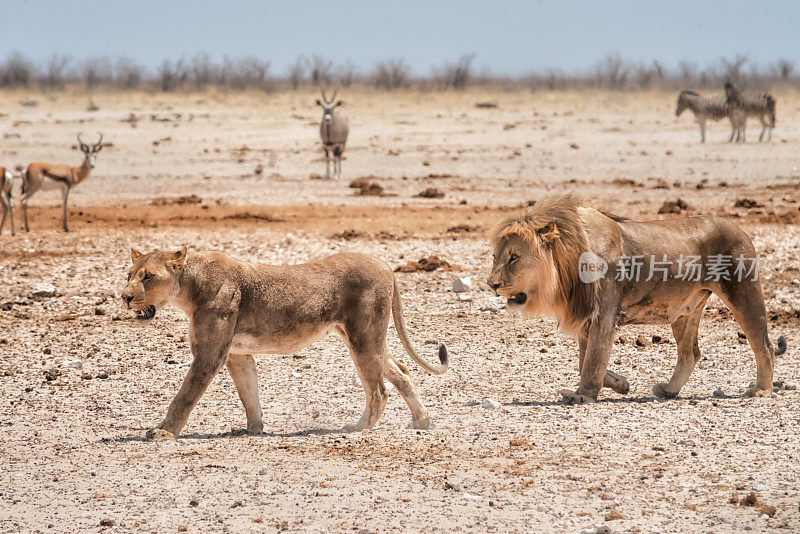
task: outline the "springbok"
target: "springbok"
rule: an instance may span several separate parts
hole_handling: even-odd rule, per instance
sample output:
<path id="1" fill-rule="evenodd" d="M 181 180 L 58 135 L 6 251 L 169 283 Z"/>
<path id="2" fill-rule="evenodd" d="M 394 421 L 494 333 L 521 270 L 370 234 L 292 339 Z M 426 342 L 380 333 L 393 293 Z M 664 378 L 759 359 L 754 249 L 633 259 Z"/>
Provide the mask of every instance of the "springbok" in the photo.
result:
<path id="1" fill-rule="evenodd" d="M 336 101 L 338 86 L 335 90 L 331 99 L 327 99 L 324 89 L 321 85 L 322 101 L 317 99 L 315 103 L 323 108 L 323 115 L 320 127 L 320 136 L 326 158 L 326 179 L 330 179 L 330 169 L 331 155 L 333 156 L 335 177 L 341 180 L 341 159 L 349 131 L 348 120 L 338 107 L 342 105 L 342 101 Z"/>
<path id="2" fill-rule="evenodd" d="M 39 190 L 59 189 L 62 194 L 62 225 L 65 232 L 69 231 L 67 223 L 67 203 L 69 192 L 72 188 L 86 179 L 95 165 L 97 155 L 103 147 L 102 143 L 103 135 L 98 132 L 99 140 L 91 147 L 82 141 L 80 132 L 77 136 L 80 149 L 84 156 L 84 160 L 81 165 L 73 167 L 67 164 L 31 163 L 22 174 L 22 194 L 21 201 L 24 218 L 25 231 L 30 232 L 27 213 L 27 201 Z"/>
<path id="3" fill-rule="evenodd" d="M 776 111 L 775 113 L 776 102 L 775 98 L 768 92 L 743 92 L 739 90 L 728 80 L 725 85 L 726 101 L 731 108 L 739 110 L 742 115 L 742 120 L 739 126 L 739 131 L 737 134 L 737 141 L 745 142 L 745 130 L 747 117 L 752 116 L 756 117 L 761 122 L 762 128 L 759 138 L 759 142 L 763 141 L 765 131 L 769 129 L 768 141 L 771 141 L 772 131 L 775 127 Z"/>
<path id="4" fill-rule="evenodd" d="M 2 230 L 9 212 L 11 216 L 11 236 L 15 235 L 14 220 L 12 200 L 12 194 L 13 176 L 10 170 L 0 166 L 0 205 L 3 209 L 2 219 L 0 219 L 0 234 L 2 234 Z"/>

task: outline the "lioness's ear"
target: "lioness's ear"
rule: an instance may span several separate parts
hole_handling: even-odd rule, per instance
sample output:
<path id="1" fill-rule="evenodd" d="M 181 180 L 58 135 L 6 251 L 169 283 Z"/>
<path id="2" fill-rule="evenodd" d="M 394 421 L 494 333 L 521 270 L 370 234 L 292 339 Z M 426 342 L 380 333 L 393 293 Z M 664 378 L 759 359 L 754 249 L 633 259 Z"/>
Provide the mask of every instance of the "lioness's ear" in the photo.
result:
<path id="1" fill-rule="evenodd" d="M 555 222 L 551 222 L 537 230 L 539 236 L 543 243 L 548 243 L 559 236 L 558 228 Z"/>
<path id="2" fill-rule="evenodd" d="M 173 253 L 173 264 L 177 267 L 182 267 L 185 263 L 186 258 L 187 254 L 187 249 L 184 245 L 181 250 Z"/>
<path id="3" fill-rule="evenodd" d="M 130 251 L 132 263 L 135 263 L 140 256 L 141 258 L 142 253 L 137 250 L 133 248 L 132 247 Z"/>

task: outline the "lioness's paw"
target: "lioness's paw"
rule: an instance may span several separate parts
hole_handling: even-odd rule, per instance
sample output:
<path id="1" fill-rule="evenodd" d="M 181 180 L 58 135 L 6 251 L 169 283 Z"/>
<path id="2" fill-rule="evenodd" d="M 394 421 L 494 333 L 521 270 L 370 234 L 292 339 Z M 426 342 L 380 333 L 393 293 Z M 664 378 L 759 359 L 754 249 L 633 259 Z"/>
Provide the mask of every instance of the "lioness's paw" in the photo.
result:
<path id="1" fill-rule="evenodd" d="M 744 397 L 770 397 L 774 394 L 772 389 L 766 389 L 750 388 L 745 392 Z"/>
<path id="2" fill-rule="evenodd" d="M 247 424 L 247 433 L 251 435 L 258 435 L 263 433 L 263 423 L 260 422 L 258 423 Z"/>
<path id="3" fill-rule="evenodd" d="M 668 399 L 676 398 L 678 396 L 678 392 L 671 392 L 667 390 L 668 384 L 666 383 L 658 383 L 653 386 L 653 393 L 657 398 Z"/>
<path id="4" fill-rule="evenodd" d="M 560 393 L 562 396 L 562 401 L 565 405 L 582 404 L 588 404 L 595 403 L 597 400 L 590 396 L 576 393 L 568 392 L 562 390 Z"/>
<path id="5" fill-rule="evenodd" d="M 616 373 L 609 371 L 608 370 L 606 374 L 611 381 L 610 385 L 611 389 L 618 393 L 623 394 L 627 394 L 630 389 L 629 383 L 625 377 Z"/>
<path id="6" fill-rule="evenodd" d="M 418 418 L 414 418 L 411 425 L 411 428 L 418 429 L 425 429 L 429 427 L 430 423 L 429 417 L 425 416 Z"/>
<path id="7" fill-rule="evenodd" d="M 159 428 L 155 428 L 147 431 L 146 438 L 150 440 L 157 441 L 175 440 L 176 438 L 174 434 L 165 430 Z"/>

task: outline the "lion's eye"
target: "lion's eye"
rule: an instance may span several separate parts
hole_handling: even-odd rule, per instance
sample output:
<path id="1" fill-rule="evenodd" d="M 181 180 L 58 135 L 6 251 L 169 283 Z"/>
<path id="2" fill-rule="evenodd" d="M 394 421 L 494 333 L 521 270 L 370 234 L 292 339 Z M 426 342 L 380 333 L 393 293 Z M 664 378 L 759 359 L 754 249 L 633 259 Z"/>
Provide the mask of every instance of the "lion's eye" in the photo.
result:
<path id="1" fill-rule="evenodd" d="M 512 264 L 518 260 L 519 258 L 519 256 L 515 254 L 511 254 L 509 257 L 508 264 Z"/>

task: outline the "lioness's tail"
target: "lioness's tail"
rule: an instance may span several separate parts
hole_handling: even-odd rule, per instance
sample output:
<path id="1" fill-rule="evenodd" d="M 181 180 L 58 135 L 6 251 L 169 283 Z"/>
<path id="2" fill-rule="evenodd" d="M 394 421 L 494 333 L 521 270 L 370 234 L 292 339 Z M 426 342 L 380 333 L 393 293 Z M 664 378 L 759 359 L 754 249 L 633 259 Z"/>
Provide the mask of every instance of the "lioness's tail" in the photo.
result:
<path id="1" fill-rule="evenodd" d="M 408 355 L 419 365 L 432 374 L 442 374 L 447 370 L 449 363 L 447 350 L 444 344 L 439 344 L 439 359 L 441 364 L 437 366 L 429 363 L 420 357 L 414 349 L 409 339 L 405 324 L 401 305 L 399 288 L 396 280 L 394 280 L 394 289 L 392 303 L 392 310 L 395 326 L 399 337 Z"/>
<path id="2" fill-rule="evenodd" d="M 774 353 L 775 356 L 779 356 L 785 353 L 788 347 L 786 339 L 784 335 L 780 335 L 777 341 L 777 347 Z"/>

